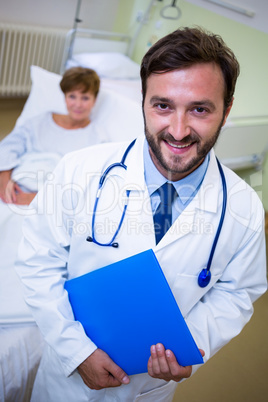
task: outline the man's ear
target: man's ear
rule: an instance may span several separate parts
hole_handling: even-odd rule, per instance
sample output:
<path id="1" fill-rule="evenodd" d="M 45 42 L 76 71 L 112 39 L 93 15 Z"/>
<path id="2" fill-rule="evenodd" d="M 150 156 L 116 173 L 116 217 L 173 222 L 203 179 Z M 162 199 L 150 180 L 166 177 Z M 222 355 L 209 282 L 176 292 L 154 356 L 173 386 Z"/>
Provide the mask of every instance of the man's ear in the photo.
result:
<path id="1" fill-rule="evenodd" d="M 224 118 L 222 126 L 222 128 L 225 124 L 230 112 L 233 105 L 234 99 L 234 97 L 233 97 L 231 102 L 229 106 L 227 107 Z"/>

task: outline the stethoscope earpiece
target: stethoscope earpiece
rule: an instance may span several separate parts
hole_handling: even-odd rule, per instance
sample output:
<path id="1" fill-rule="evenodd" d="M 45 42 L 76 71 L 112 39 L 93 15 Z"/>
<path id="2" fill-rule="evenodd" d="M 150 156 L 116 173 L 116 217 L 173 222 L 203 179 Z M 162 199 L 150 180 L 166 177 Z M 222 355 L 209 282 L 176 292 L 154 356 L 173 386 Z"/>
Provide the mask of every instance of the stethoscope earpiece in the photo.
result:
<path id="1" fill-rule="evenodd" d="M 209 269 L 204 268 L 200 273 L 198 277 L 198 285 L 202 288 L 206 287 L 209 283 L 211 279 L 211 273 Z"/>
<path id="2" fill-rule="evenodd" d="M 90 236 L 89 235 L 86 239 L 86 241 L 91 242 L 93 242 L 93 238 Z"/>

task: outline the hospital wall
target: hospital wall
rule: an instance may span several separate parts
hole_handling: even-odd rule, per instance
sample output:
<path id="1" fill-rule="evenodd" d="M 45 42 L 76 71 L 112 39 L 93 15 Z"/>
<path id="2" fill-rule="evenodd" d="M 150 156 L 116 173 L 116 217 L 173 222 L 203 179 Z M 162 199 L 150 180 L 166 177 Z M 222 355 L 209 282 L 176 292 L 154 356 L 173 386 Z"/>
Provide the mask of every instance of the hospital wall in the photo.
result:
<path id="1" fill-rule="evenodd" d="M 36 26 L 53 27 L 70 29 L 73 27 L 78 0 L 0 0 L 0 22 L 30 25 Z M 97 29 L 110 31 L 112 29 L 117 11 L 119 0 L 81 0 L 80 7 L 79 17 L 82 21 L 78 25 L 83 28 Z"/>
<path id="2" fill-rule="evenodd" d="M 133 59 L 139 63 L 147 49 L 158 39 L 181 26 L 199 26 L 221 35 L 230 48 L 234 51 L 239 61 L 241 68 L 241 73 L 237 83 L 234 105 L 230 117 L 249 117 L 254 116 L 258 122 L 258 116 L 266 116 L 266 122 L 268 119 L 267 109 L 268 101 L 268 34 L 264 33 L 240 23 L 184 1 L 178 2 L 182 12 L 180 20 L 173 20 L 163 19 L 160 15 L 160 11 L 163 6 L 163 2 L 156 2 L 151 11 L 148 22 L 144 24 L 139 34 L 133 54 Z M 146 10 L 146 6 L 144 0 L 120 0 L 114 27 L 115 31 L 129 32 L 133 35 L 136 31 L 138 26 L 137 15 Z M 268 210 L 268 158 L 267 158 L 261 171 L 249 170 L 236 172 L 243 178 L 257 191 L 264 204 L 265 209 Z"/>

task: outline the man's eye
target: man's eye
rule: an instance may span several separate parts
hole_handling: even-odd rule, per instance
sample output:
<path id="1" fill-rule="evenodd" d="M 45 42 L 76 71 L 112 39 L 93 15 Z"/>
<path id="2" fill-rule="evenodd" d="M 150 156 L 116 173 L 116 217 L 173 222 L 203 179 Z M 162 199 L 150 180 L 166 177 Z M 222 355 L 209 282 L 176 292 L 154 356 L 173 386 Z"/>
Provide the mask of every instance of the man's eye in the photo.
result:
<path id="1" fill-rule="evenodd" d="M 158 104 L 156 105 L 158 109 L 162 110 L 166 110 L 168 107 L 168 105 L 163 103 Z"/>
<path id="2" fill-rule="evenodd" d="M 199 113 L 204 113 L 206 110 L 202 107 L 196 107 L 195 110 Z"/>

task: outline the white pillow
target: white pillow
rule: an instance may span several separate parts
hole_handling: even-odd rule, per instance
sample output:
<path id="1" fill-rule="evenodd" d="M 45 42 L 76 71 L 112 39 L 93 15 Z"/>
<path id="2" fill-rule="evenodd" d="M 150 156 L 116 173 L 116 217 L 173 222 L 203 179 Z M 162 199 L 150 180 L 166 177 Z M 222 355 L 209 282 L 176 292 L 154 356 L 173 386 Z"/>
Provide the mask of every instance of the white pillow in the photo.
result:
<path id="1" fill-rule="evenodd" d="M 40 67 L 36 66 L 31 66 L 31 78 L 32 84 L 30 93 L 28 98 L 24 106 L 23 110 L 21 114 L 17 120 L 16 125 L 17 126 L 23 125 L 25 121 L 39 114 L 43 113 L 47 111 L 52 111 L 58 113 L 66 114 L 67 112 L 64 96 L 60 88 L 59 83 L 62 77 L 60 75 L 47 71 Z"/>
<path id="2" fill-rule="evenodd" d="M 140 66 L 125 55 L 120 53 L 112 52 L 101 52 L 99 53 L 83 53 L 75 55 L 73 57 L 68 63 L 68 68 L 75 66 L 80 66 L 94 69 L 98 74 L 101 77 L 117 79 L 140 79 Z"/>
<path id="3" fill-rule="evenodd" d="M 141 103 L 135 101 L 117 93 L 110 89 L 105 89 L 101 86 L 96 103 L 92 111 L 91 118 L 98 123 L 98 127 L 102 142 L 111 141 L 131 140 L 144 133 L 144 127 Z M 50 111 L 65 114 L 67 113 L 64 96 L 60 88 L 59 83 L 61 79 L 60 75 L 48 71 L 40 67 L 35 66 L 31 66 L 31 71 L 32 87 L 28 98 L 21 114 L 16 122 L 16 126 L 21 126 L 28 119 L 45 112 Z"/>

